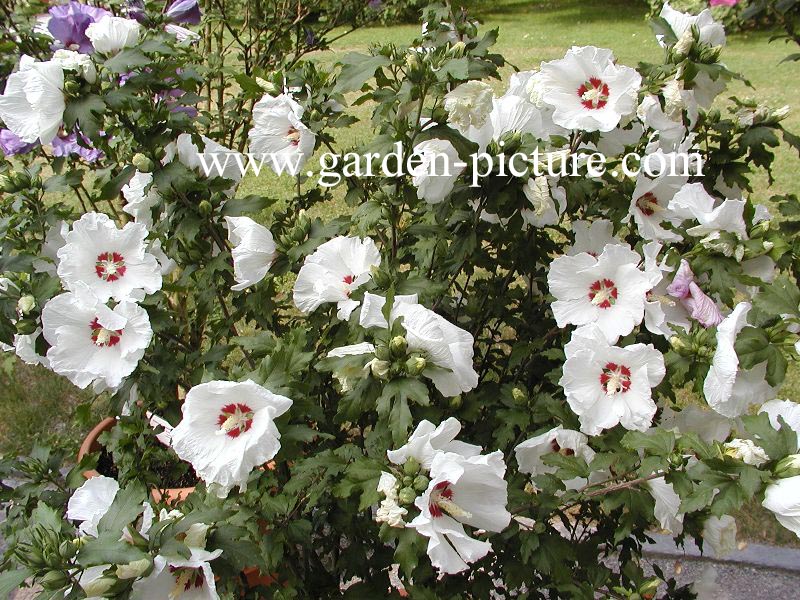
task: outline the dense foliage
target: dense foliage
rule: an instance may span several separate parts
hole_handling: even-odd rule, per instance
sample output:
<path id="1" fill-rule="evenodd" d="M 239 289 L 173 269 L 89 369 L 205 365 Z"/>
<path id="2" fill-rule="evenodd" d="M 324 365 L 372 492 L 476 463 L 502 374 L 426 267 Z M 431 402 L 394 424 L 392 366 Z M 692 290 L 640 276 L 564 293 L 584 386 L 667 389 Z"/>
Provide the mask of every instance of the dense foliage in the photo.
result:
<path id="1" fill-rule="evenodd" d="M 352 3 L 208 3 L 178 2 L 128 5 L 125 18 L 76 3 L 52 7 L 46 24 L 21 6 L 3 45 L 4 76 L 0 219 L 0 339 L 6 349 L 113 399 L 118 424 L 99 438 L 104 450 L 66 471 L 64 451 L 37 448 L 32 456 L 0 462 L 7 513 L 0 593 L 29 581 L 45 588 L 39 597 L 206 598 L 410 597 L 415 598 L 689 598 L 708 593 L 702 585 L 680 587 L 660 572 L 646 574 L 639 555 L 650 533 L 660 529 L 721 554 L 735 545 L 734 511 L 755 497 L 797 534 L 799 405 L 776 399 L 800 331 L 800 201 L 794 196 L 755 198 L 752 177 L 771 171 L 776 146 L 800 142 L 780 125 L 787 112 L 744 99 L 713 103 L 734 76 L 720 61 L 726 36 L 718 22 L 664 10 L 653 22 L 665 54 L 661 64 L 618 65 L 610 51 L 585 46 L 501 84 L 496 30 L 485 32 L 463 12 L 436 4 L 425 11 L 425 32 L 408 47 L 376 43 L 367 54 L 349 53 L 332 69 L 303 58 L 340 24 L 369 19 Z M 290 205 L 237 192 L 241 168 L 260 153 L 296 160 L 296 193 Z M 341 149 L 336 133 L 356 122 L 352 106 L 371 107 L 370 135 L 327 170 L 339 186 L 314 185 L 312 155 Z M 498 160 L 518 152 L 546 156 L 559 172 L 543 176 L 526 163 L 519 175 Z M 347 214 L 326 220 L 311 216 L 337 193 L 345 199 Z M 674 161 L 678 174 L 626 174 L 623 168 Z M 445 156 L 451 175 L 428 173 L 436 153 Z M 196 487 L 186 499 L 167 501 L 166 488 Z M 681 172 L 691 153 L 702 158 L 703 172 Z M 603 173 L 592 169 L 594 151 L 607 156 Z M 397 151 L 418 159 L 403 173 Z M 84 482 L 83 472 L 94 466 L 101 474 Z M 364 155 L 373 175 L 354 165 Z"/>

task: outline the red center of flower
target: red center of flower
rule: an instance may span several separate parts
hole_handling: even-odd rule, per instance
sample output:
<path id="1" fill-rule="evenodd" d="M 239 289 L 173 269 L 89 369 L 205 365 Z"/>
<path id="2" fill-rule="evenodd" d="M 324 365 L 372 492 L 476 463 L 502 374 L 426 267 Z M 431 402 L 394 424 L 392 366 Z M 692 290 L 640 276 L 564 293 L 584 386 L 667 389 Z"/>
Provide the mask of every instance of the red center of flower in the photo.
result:
<path id="1" fill-rule="evenodd" d="M 600 376 L 600 382 L 606 394 L 625 393 L 631 388 L 631 372 L 629 368 L 623 365 L 618 365 L 612 362 L 608 362 L 604 367 Z"/>
<path id="2" fill-rule="evenodd" d="M 99 347 L 111 347 L 116 345 L 120 341 L 123 331 L 122 329 L 118 330 L 109 330 L 100 325 L 96 317 L 90 324 L 91 332 L 91 338 L 94 344 Z"/>
<path id="3" fill-rule="evenodd" d="M 232 438 L 236 438 L 242 433 L 247 431 L 251 428 L 254 414 L 252 409 L 248 405 L 240 403 L 233 403 L 222 407 L 218 420 L 218 424 L 223 432 Z"/>
<path id="4" fill-rule="evenodd" d="M 606 106 L 610 94 L 608 85 L 598 78 L 593 77 L 580 86 L 577 92 L 583 106 L 588 109 L 601 109 Z"/>
<path id="5" fill-rule="evenodd" d="M 613 280 L 607 279 L 598 280 L 591 284 L 588 295 L 592 304 L 600 308 L 607 309 L 614 305 L 618 297 L 618 291 Z"/>
<path id="6" fill-rule="evenodd" d="M 122 255 L 116 252 L 105 252 L 98 255 L 95 266 L 95 270 L 97 277 L 105 281 L 112 282 L 116 281 L 125 275 L 126 269 L 124 258 Z"/>
<path id="7" fill-rule="evenodd" d="M 202 569 L 198 568 L 169 566 L 169 571 L 176 579 L 175 591 L 188 591 L 194 588 L 201 588 L 204 584 L 204 577 Z"/>
<path id="8" fill-rule="evenodd" d="M 447 481 L 443 481 L 436 484 L 430 495 L 429 506 L 429 510 L 432 516 L 436 518 L 442 517 L 444 513 L 442 504 L 446 504 L 441 500 L 452 501 L 453 495 L 453 491 L 451 488 L 451 483 Z"/>
<path id="9" fill-rule="evenodd" d="M 355 279 L 355 275 L 346 275 L 343 279 L 344 283 L 348 285 L 351 285 Z"/>
<path id="10" fill-rule="evenodd" d="M 286 136 L 286 140 L 288 141 L 290 145 L 295 146 L 299 146 L 300 136 L 300 132 L 293 126 L 289 126 Z"/>
<path id="11" fill-rule="evenodd" d="M 573 449 L 567 448 L 563 448 L 558 444 L 557 440 L 553 439 L 550 445 L 553 453 L 559 453 L 565 456 L 573 456 L 575 453 Z"/>
<path id="12" fill-rule="evenodd" d="M 652 216 L 660 207 L 657 199 L 652 192 L 648 192 L 636 200 L 636 207 L 646 216 Z"/>

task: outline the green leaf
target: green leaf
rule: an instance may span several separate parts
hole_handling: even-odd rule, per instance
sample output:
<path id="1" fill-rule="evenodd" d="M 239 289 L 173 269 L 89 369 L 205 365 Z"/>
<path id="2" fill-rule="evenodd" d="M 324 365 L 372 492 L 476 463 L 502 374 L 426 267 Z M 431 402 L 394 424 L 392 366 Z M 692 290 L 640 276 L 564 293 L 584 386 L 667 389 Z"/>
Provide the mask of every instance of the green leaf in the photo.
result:
<path id="1" fill-rule="evenodd" d="M 637 431 L 629 431 L 621 438 L 621 445 L 630 450 L 644 450 L 651 454 L 659 456 L 666 456 L 672 453 L 675 446 L 676 438 L 672 431 L 660 430 L 652 430 L 646 433 Z"/>
<path id="2" fill-rule="evenodd" d="M 778 431 L 771 424 L 767 413 L 760 413 L 756 415 L 745 415 L 740 418 L 746 430 L 757 444 L 762 448 L 772 460 L 778 460 L 797 451 L 797 436 L 792 428 L 784 424 Z"/>
<path id="3" fill-rule="evenodd" d="M 127 73 L 138 67 L 149 65 L 151 61 L 145 54 L 138 49 L 124 49 L 112 57 L 106 60 L 104 64 L 105 68 L 114 73 Z"/>
<path id="4" fill-rule="evenodd" d="M 389 58 L 381 55 L 373 56 L 353 52 L 346 54 L 342 61 L 342 67 L 336 81 L 334 92 L 342 93 L 360 90 L 368 80 L 374 76 L 376 71 L 380 68 L 387 65 L 391 62 Z"/>
<path id="5" fill-rule="evenodd" d="M 236 571 L 240 571 L 247 567 L 254 567 L 265 568 L 258 545 L 248 538 L 250 533 L 244 528 L 226 524 L 217 528 L 210 537 L 208 548 L 223 549 L 222 559 L 229 563 Z"/>
<path id="6" fill-rule="evenodd" d="M 120 541 L 121 532 L 119 529 L 116 533 L 110 532 L 101 535 L 97 538 L 88 540 L 81 548 L 77 556 L 77 562 L 82 566 L 87 567 L 108 564 L 123 564 L 147 558 L 148 555 L 134 546 L 124 541 Z"/>
<path id="7" fill-rule="evenodd" d="M 220 212 L 222 216 L 239 216 L 257 213 L 277 202 L 275 199 L 254 195 L 250 195 L 242 198 L 234 198 L 226 201 Z"/>
<path id="8" fill-rule="evenodd" d="M 19 569 L 21 570 L 7 571 L 0 574 L 0 598 L 6 599 L 10 597 L 11 593 L 19 589 L 23 582 L 32 575 L 32 572 L 26 569 Z"/>
<path id="9" fill-rule="evenodd" d="M 739 358 L 741 369 L 751 369 L 762 363 L 767 362 L 766 377 L 767 381 L 771 386 L 776 386 L 783 382 L 788 364 L 787 360 L 779 346 L 773 344 L 765 331 L 760 328 L 749 326 L 743 329 L 737 337 L 735 344 L 736 353 Z"/>
<path id="10" fill-rule="evenodd" d="M 71 100 L 67 105 L 64 112 L 64 122 L 67 130 L 72 130 L 77 124 L 84 135 L 90 138 L 96 137 L 102 128 L 102 123 L 101 118 L 106 108 L 104 101 L 97 94 L 90 94 L 79 98 Z"/>
<path id="11" fill-rule="evenodd" d="M 788 315 L 800 317 L 800 290 L 797 285 L 787 275 L 779 275 L 770 285 L 763 288 L 753 300 L 753 304 L 760 310 L 769 315 Z"/>
<path id="12" fill-rule="evenodd" d="M 98 524 L 98 531 L 101 535 L 107 533 L 112 536 L 116 534 L 118 538 L 127 526 L 134 523 L 143 509 L 143 504 L 147 498 L 147 489 L 139 482 L 132 482 L 126 487 L 118 491 L 113 502 Z"/>

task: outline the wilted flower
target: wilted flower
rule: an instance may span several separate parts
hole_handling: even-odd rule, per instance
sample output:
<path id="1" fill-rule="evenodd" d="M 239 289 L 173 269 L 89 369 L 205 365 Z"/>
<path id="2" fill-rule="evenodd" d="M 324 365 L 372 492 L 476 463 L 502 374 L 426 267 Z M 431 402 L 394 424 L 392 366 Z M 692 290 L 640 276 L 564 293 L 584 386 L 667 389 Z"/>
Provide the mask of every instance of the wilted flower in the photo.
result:
<path id="1" fill-rule="evenodd" d="M 83 79 L 89 83 L 95 83 L 97 74 L 95 66 L 91 59 L 88 55 L 65 49 L 58 49 L 54 54 L 52 60 L 59 64 L 64 71 L 73 71 L 80 75 Z"/>
<path id="2" fill-rule="evenodd" d="M 234 217 L 226 216 L 229 240 L 233 245 L 232 255 L 234 263 L 234 277 L 238 284 L 232 286 L 232 290 L 241 290 L 256 284 L 264 278 L 276 257 L 276 248 L 271 231 L 247 217 Z"/>
<path id="3" fill-rule="evenodd" d="M 723 317 L 715 302 L 703 292 L 694 280 L 694 275 L 687 261 L 683 258 L 672 282 L 666 290 L 669 295 L 679 300 L 691 317 L 696 320 L 704 327 L 713 327 L 722 322 Z"/>
<path id="4" fill-rule="evenodd" d="M 391 527 L 397 527 L 401 528 L 406 526 L 404 518 L 408 511 L 398 504 L 398 491 L 399 485 L 396 477 L 391 474 L 382 471 L 377 488 L 378 492 L 383 494 L 384 498 L 376 512 L 375 521 L 379 523 L 385 523 Z"/>
<path id="5" fill-rule="evenodd" d="M 153 184 L 153 173 L 143 173 L 137 170 L 126 185 L 122 187 L 121 192 L 126 202 L 122 210 L 134 218 L 134 222 L 139 223 L 148 229 L 153 228 L 153 213 L 152 209 L 161 203 L 161 197 Z"/>
<path id="6" fill-rule="evenodd" d="M 166 18 L 175 23 L 188 24 L 199 24 L 201 19 L 201 12 L 197 0 L 174 0 L 165 11 Z"/>
<path id="7" fill-rule="evenodd" d="M 489 85 L 479 80 L 472 80 L 461 84 L 444 96 L 444 105 L 449 117 L 449 122 L 462 132 L 466 132 L 469 127 L 481 128 L 486 122 L 492 109 L 493 90 Z"/>
<path id="8" fill-rule="evenodd" d="M 736 521 L 731 515 L 722 515 L 721 517 L 711 516 L 706 519 L 703 525 L 703 530 L 702 535 L 704 543 L 709 545 L 717 558 L 722 558 L 733 552 L 737 547 L 737 528 Z"/>
<path id="9" fill-rule="evenodd" d="M 36 147 L 37 142 L 28 143 L 23 141 L 15 133 L 8 129 L 0 129 L 0 151 L 6 156 L 12 156 L 20 154 L 24 154 L 30 151 Z"/>
<path id="10" fill-rule="evenodd" d="M 725 449 L 724 454 L 738 460 L 740 460 L 746 464 L 757 467 L 769 461 L 769 457 L 764 450 L 749 439 L 738 439 L 738 438 L 722 445 Z"/>
<path id="11" fill-rule="evenodd" d="M 655 501 L 654 514 L 660 524 L 662 529 L 673 535 L 677 535 L 682 532 L 684 515 L 680 511 L 680 507 L 681 499 L 675 491 L 673 485 L 665 481 L 664 477 L 658 477 L 647 482 L 646 485 Z"/>
<path id="12" fill-rule="evenodd" d="M 534 476 L 545 473 L 553 473 L 557 471 L 557 467 L 545 465 L 542 459 L 550 453 L 558 453 L 567 456 L 577 456 L 584 459 L 588 464 L 594 458 L 595 453 L 588 444 L 587 436 L 577 431 L 566 429 L 559 425 L 553 429 L 520 443 L 514 449 L 520 472 Z M 568 489 L 575 489 L 585 484 L 586 480 L 582 478 L 576 478 L 564 482 Z"/>
<path id="13" fill-rule="evenodd" d="M 54 156 L 61 157 L 67 157 L 71 155 L 79 156 L 89 163 L 94 163 L 105 155 L 102 151 L 92 147 L 89 140 L 81 134 L 72 133 L 70 134 L 58 134 L 52 141 L 52 152 Z M 78 135 L 84 144 L 78 143 Z"/>

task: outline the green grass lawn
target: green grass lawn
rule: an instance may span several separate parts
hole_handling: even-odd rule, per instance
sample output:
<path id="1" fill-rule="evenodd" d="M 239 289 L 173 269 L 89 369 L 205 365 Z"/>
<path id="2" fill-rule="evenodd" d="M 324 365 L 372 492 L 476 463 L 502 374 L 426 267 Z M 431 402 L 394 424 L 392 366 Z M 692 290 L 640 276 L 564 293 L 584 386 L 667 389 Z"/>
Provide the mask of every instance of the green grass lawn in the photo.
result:
<path id="1" fill-rule="evenodd" d="M 465 3 L 486 28 L 500 28 L 497 50 L 513 65 L 523 70 L 537 67 L 541 61 L 561 57 L 570 46 L 590 44 L 612 48 L 620 62 L 634 67 L 640 61 L 659 62 L 662 52 L 645 20 L 645 5 L 629 0 L 502 0 L 497 2 L 475 1 Z M 60 443 L 75 445 L 84 424 L 73 425 L 76 405 L 89 397 L 72 387 L 70 383 L 39 368 L 18 367 L 0 371 L 0 452 L 24 452 L 37 440 L 59 439 Z M 778 64 L 791 50 L 779 42 L 769 43 L 769 31 L 731 35 L 723 56 L 728 67 L 750 79 L 757 93 L 738 82 L 728 92 L 742 96 L 755 96 L 761 101 L 775 106 L 794 105 L 795 110 L 785 122 L 791 130 L 800 131 L 800 103 L 794 99 L 800 88 L 796 82 L 800 69 L 797 63 Z M 338 41 L 331 52 L 317 54 L 313 58 L 328 65 L 348 51 L 364 51 L 371 42 L 406 44 L 419 34 L 419 25 L 365 28 Z M 797 191 L 800 180 L 800 159 L 787 148 L 780 148 L 776 163 L 775 182 L 770 189 L 766 177 L 759 177 L 756 183 L 756 199 L 764 202 L 773 194 Z M 738 515 L 744 539 L 798 544 L 797 538 L 777 525 L 773 518 L 756 505 Z M 292 180 L 265 173 L 260 177 L 248 176 L 239 187 L 239 195 L 256 193 L 289 201 L 293 193 Z M 369 135 L 369 107 L 361 107 L 356 114 L 364 120 L 339 134 L 337 147 L 346 148 Z M 800 370 L 793 368 L 780 396 L 800 402 Z M 334 215 L 346 209 L 341 201 L 335 201 L 319 209 L 320 215 Z M 505 78 L 513 70 L 509 67 L 502 71 Z"/>

